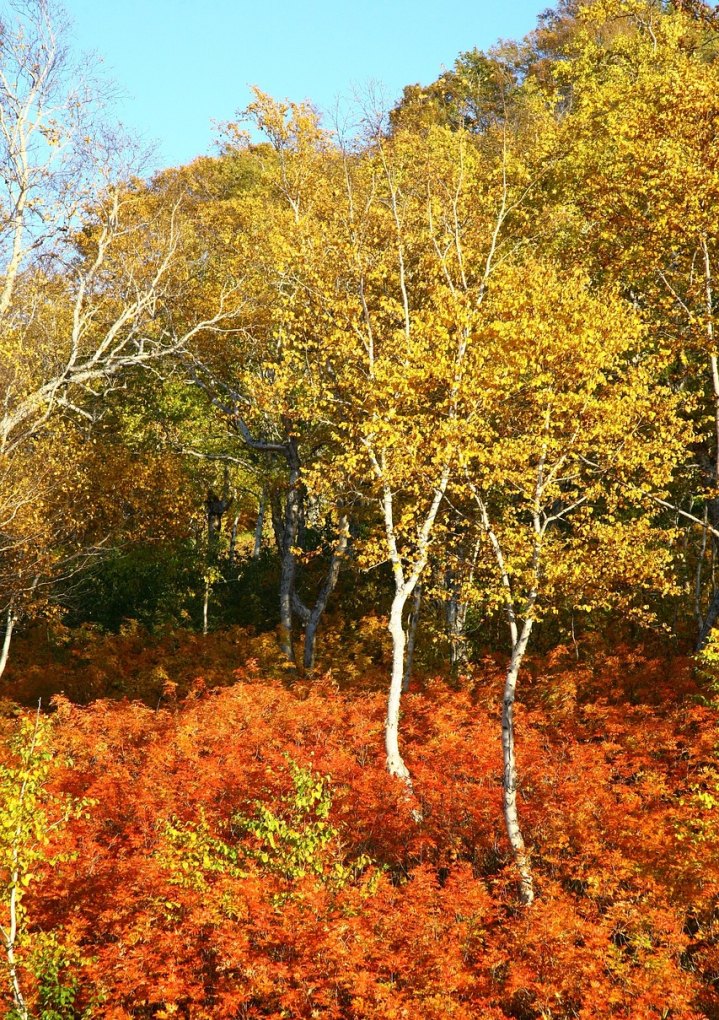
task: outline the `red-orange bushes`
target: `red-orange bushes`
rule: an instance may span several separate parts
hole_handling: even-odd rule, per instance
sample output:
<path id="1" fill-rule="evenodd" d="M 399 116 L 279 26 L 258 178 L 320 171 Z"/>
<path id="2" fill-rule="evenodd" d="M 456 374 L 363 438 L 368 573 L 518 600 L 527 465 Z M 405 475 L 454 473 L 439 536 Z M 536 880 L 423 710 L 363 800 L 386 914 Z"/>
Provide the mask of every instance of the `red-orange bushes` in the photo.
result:
<path id="1" fill-rule="evenodd" d="M 157 720 L 166 739 L 176 727 L 176 745 L 141 738 L 137 726 L 151 714 L 135 708 L 127 731 L 118 726 L 125 713 L 102 706 L 79 714 L 80 725 L 67 732 L 81 773 L 84 759 L 94 768 L 87 793 L 103 805 L 102 822 L 97 813 L 74 832 L 84 851 L 69 899 L 80 912 L 95 911 L 96 925 L 91 938 L 98 961 L 92 974 L 114 1004 L 146 1003 L 146 1009 L 161 1010 L 165 1001 L 198 1015 L 235 1016 L 241 1005 L 246 1015 L 406 1016 L 471 1016 L 461 1004 L 478 981 L 462 955 L 477 945 L 482 912 L 493 913 L 489 895 L 468 873 L 441 889 L 434 869 L 417 871 L 413 882 L 398 888 L 382 873 L 370 889 L 358 882 L 339 894 L 314 881 L 299 882 L 289 891 L 283 883 L 251 868 L 243 879 L 221 879 L 200 890 L 177 887 L 175 875 L 162 865 L 163 833 L 159 821 L 181 811 L 188 817 L 212 816 L 216 833 L 224 831 L 223 821 L 238 807 L 250 808 L 248 794 L 272 803 L 287 784 L 287 768 L 275 735 L 262 750 L 256 742 L 271 709 L 285 743 L 308 736 L 306 702 L 294 702 L 294 721 L 282 714 L 294 701 L 280 688 L 238 688 L 190 708 L 180 722 L 161 712 Z M 237 727 L 252 704 L 261 726 L 253 741 L 239 743 Z M 88 752 L 88 722 L 93 714 L 100 725 L 102 762 Z M 396 813 L 410 814 L 395 791 L 385 792 L 387 835 Z M 349 831 L 357 847 L 369 841 L 358 816 Z M 140 806 L 146 798 L 159 806 L 160 818 L 153 824 Z M 204 779 L 187 799 L 188 784 L 205 760 Z M 121 802 L 117 791 L 134 780 L 136 795 Z M 316 724 L 310 757 L 320 749 Z M 382 771 L 372 764 L 379 785 L 387 787 Z M 177 978 L 186 969 L 189 974 L 180 991 Z M 237 751 L 232 762 L 225 754 L 234 742 Z M 102 854 L 102 845 L 109 841 L 112 854 Z M 351 859 L 356 851 L 348 843 L 344 850 Z M 216 780 L 220 772 L 226 777 L 225 788 Z M 143 777 L 136 774 L 144 755 Z M 241 789 L 237 766 L 243 762 Z M 79 713 L 70 710 L 67 725 Z M 185 745 L 188 729 L 195 739 Z M 98 902 L 96 889 L 106 890 Z M 47 903 L 49 884 L 42 890 Z"/>
<path id="2" fill-rule="evenodd" d="M 583 697 L 590 681 L 599 697 L 601 670 L 578 682 L 576 704 L 556 718 L 540 697 L 517 710 L 520 804 L 540 896 L 531 909 L 522 911 L 502 829 L 497 674 L 491 667 L 458 690 L 438 679 L 416 687 L 404 702 L 403 742 L 425 818 L 416 825 L 402 787 L 385 776 L 381 734 L 385 705 L 382 691 L 343 692 L 329 679 L 294 684 L 263 680 L 251 663 L 236 685 L 210 692 L 198 685 L 188 698 L 156 711 L 138 704 L 99 702 L 82 709 L 60 700 L 56 712 L 54 786 L 94 801 L 90 812 L 54 834 L 58 845 L 78 852 L 74 862 L 44 868 L 30 888 L 29 916 L 36 927 L 55 930 L 81 950 L 80 985 L 101 990 L 100 1015 L 110 1017 L 319 1017 L 346 1020 L 393 1018 L 512 1018 L 516 1020 L 719 1016 L 716 988 L 719 873 L 711 801 L 699 795 L 713 783 L 717 712 L 688 702 L 631 706 Z M 332 838 L 324 871 L 289 877 L 262 850 L 242 821 L 257 815 L 256 801 L 279 817 L 293 797 L 291 761 L 319 776 L 330 775 Z M 332 880 L 334 863 L 359 861 L 358 870 Z"/>
<path id="3" fill-rule="evenodd" d="M 283 665 L 273 633 L 256 635 L 237 627 L 204 635 L 189 631 L 175 631 L 152 634 L 130 620 L 119 634 L 103 633 L 91 627 L 71 631 L 56 624 L 50 629 L 38 627 L 15 639 L 4 680 L 16 701 L 35 705 L 40 697 L 46 705 L 54 694 L 63 693 L 75 703 L 85 703 L 101 698 L 128 698 L 142 700 L 153 707 L 188 693 L 199 678 L 203 678 L 207 687 L 225 686 L 233 682 L 233 670 L 249 661 L 261 666 L 264 674 L 282 676 Z"/>

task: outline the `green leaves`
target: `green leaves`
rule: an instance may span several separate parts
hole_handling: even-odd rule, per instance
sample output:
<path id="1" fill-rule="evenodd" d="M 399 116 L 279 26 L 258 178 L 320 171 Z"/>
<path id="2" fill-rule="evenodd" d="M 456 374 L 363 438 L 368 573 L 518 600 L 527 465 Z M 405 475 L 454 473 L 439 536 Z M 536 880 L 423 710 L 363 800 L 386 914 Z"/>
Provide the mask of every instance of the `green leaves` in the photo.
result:
<path id="1" fill-rule="evenodd" d="M 184 824 L 176 820 L 166 824 L 164 832 L 169 850 L 163 853 L 163 861 L 175 874 L 174 881 L 179 885 L 199 890 L 207 888 L 211 876 L 223 876 L 240 881 L 248 878 L 253 866 L 261 872 L 270 872 L 291 885 L 309 876 L 338 889 L 354 881 L 372 862 L 364 855 L 349 862 L 344 861 L 339 831 L 328 821 L 332 805 L 327 779 L 288 760 L 293 789 L 282 797 L 276 808 L 256 800 L 254 815 L 233 815 L 227 837 L 214 836 L 203 812 L 197 823 Z"/>
<path id="2" fill-rule="evenodd" d="M 254 817 L 235 815 L 232 821 L 234 827 L 251 835 L 257 845 L 246 850 L 248 858 L 258 860 L 271 870 L 290 880 L 301 878 L 310 873 L 323 877 L 332 866 L 330 849 L 338 842 L 338 831 L 327 822 L 331 807 L 331 797 L 326 785 L 326 779 L 298 766 L 290 761 L 289 766 L 294 790 L 283 797 L 276 813 L 260 802 L 255 803 L 256 813 Z"/>
<path id="3" fill-rule="evenodd" d="M 83 815 L 91 805 L 89 801 L 51 792 L 49 786 L 54 760 L 52 748 L 53 722 L 39 711 L 33 716 L 21 716 L 9 746 L 10 756 L 0 764 L 0 930 L 5 946 L 3 961 L 17 1020 L 30 1020 L 17 966 L 22 963 L 37 983 L 38 1020 L 69 1020 L 76 1017 L 75 1000 L 79 985 L 77 978 L 65 973 L 72 968 L 70 952 L 63 947 L 60 934 L 56 932 L 32 933 L 25 905 L 25 895 L 36 878 L 36 870 L 48 863 L 48 846 L 69 819 Z M 54 866 L 73 860 L 74 852 L 60 849 L 49 857 Z"/>

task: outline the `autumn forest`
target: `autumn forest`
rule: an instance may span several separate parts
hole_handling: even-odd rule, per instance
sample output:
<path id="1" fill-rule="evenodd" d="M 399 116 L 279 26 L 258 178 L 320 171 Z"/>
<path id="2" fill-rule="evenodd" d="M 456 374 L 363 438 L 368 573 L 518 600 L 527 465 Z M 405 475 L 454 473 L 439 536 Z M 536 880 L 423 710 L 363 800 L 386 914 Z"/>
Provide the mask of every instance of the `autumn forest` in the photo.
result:
<path id="1" fill-rule="evenodd" d="M 389 110 L 369 89 L 335 115 L 261 91 L 218 132 L 215 154 L 148 176 L 143 149 L 112 120 L 111 88 L 72 51 L 70 25 L 50 0 L 20 0 L 0 17 L 0 994 L 5 1020 L 574 1020 L 719 1020 L 719 11 L 698 0 L 561 0 L 525 39 L 466 51 L 429 86 L 410 85 Z"/>

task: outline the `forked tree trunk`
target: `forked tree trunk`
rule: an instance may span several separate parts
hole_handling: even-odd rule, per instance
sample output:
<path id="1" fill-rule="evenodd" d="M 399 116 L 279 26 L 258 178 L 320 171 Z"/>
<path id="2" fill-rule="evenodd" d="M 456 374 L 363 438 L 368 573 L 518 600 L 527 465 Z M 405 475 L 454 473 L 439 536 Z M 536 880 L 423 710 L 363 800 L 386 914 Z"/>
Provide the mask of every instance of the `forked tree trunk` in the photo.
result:
<path id="1" fill-rule="evenodd" d="M 5 631 L 1 650 L 0 651 L 0 677 L 2 676 L 7 665 L 12 636 L 16 620 L 12 605 L 10 605 L 6 611 Z"/>
<path id="2" fill-rule="evenodd" d="M 407 601 L 417 585 L 427 564 L 430 539 L 438 511 L 449 481 L 450 466 L 446 463 L 423 523 L 418 530 L 417 557 L 410 571 L 406 574 L 398 547 L 394 522 L 393 497 L 390 487 L 384 484 L 382 498 L 389 556 L 393 568 L 395 591 L 390 614 L 389 625 L 393 652 L 391 677 L 385 731 L 385 741 L 388 772 L 402 780 L 410 793 L 414 793 L 411 776 L 400 752 L 398 743 L 400 707 L 405 671 L 406 634 L 403 625 L 403 615 Z M 379 478 L 384 477 L 379 461 L 371 454 L 372 461 Z M 416 808 L 412 814 L 416 822 L 422 821 L 422 813 Z"/>
<path id="3" fill-rule="evenodd" d="M 525 843 L 520 828 L 517 807 L 517 775 L 515 751 L 514 708 L 518 673 L 526 650 L 532 627 L 533 620 L 529 618 L 524 621 L 521 632 L 513 647 L 509 666 L 506 674 L 502 707 L 503 789 L 503 804 L 506 829 L 520 878 L 520 898 L 526 906 L 534 901 L 534 891 L 533 878 Z"/>
<path id="4" fill-rule="evenodd" d="M 339 577 L 342 561 L 346 553 L 349 540 L 349 522 L 347 517 L 343 516 L 340 520 L 340 532 L 339 537 L 333 549 L 328 570 L 311 611 L 296 594 L 293 599 L 293 607 L 305 624 L 304 646 L 303 653 L 303 668 L 309 672 L 314 668 L 315 658 L 315 645 L 318 626 Z"/>

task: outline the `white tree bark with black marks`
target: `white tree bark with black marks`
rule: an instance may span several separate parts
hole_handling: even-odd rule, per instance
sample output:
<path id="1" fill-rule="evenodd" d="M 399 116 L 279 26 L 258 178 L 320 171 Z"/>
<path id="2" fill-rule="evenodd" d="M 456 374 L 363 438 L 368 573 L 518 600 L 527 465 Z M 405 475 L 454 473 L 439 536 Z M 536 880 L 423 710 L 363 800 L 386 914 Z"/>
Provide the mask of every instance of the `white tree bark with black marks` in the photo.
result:
<path id="1" fill-rule="evenodd" d="M 529 857 L 519 822 L 517 803 L 517 770 L 515 744 L 514 709 L 518 676 L 533 626 L 533 614 L 538 592 L 537 585 L 540 565 L 542 525 L 537 512 L 534 516 L 534 531 L 535 539 L 533 563 L 535 583 L 529 594 L 520 620 L 511 580 L 502 546 L 490 519 L 486 502 L 476 487 L 471 487 L 479 509 L 481 524 L 493 550 L 501 584 L 505 594 L 506 609 L 511 639 L 511 654 L 506 674 L 502 701 L 503 807 L 506 831 L 520 878 L 520 898 L 527 906 L 534 901 L 534 884 Z"/>
<path id="2" fill-rule="evenodd" d="M 533 491 L 528 501 L 527 511 L 531 520 L 529 553 L 531 554 L 525 591 L 515 591 L 515 585 L 499 535 L 499 530 L 490 515 L 489 503 L 479 486 L 467 478 L 479 512 L 479 525 L 489 542 L 496 564 L 498 577 L 503 593 L 510 634 L 511 652 L 505 679 L 502 705 L 503 805 L 506 829 L 520 880 L 520 898 L 525 905 L 530 905 L 535 897 L 534 883 L 529 854 L 520 826 L 517 804 L 517 768 L 515 746 L 514 710 L 518 677 L 535 621 L 543 568 L 543 547 L 548 528 L 568 519 L 572 512 L 587 503 L 586 493 L 567 503 L 559 502 L 547 494 L 548 488 L 554 483 L 566 461 L 566 453 L 559 453 L 551 466 L 547 465 L 552 410 L 550 401 L 545 409 L 544 436 L 538 456 Z"/>
<path id="3" fill-rule="evenodd" d="M 415 587 L 406 630 L 406 655 L 402 688 L 403 693 L 409 691 L 414 661 L 414 654 L 416 643 L 416 639 L 421 607 L 422 593 L 422 584 L 418 583 Z"/>
<path id="4" fill-rule="evenodd" d="M 401 779 L 412 794 L 413 787 L 410 775 L 399 748 L 400 707 L 405 671 L 406 636 L 403 620 L 406 604 L 419 582 L 428 560 L 431 536 L 439 509 L 447 488 L 450 476 L 450 463 L 445 463 L 429 504 L 417 529 L 413 558 L 405 563 L 399 549 L 394 517 L 394 495 L 388 482 L 384 455 L 375 452 L 369 440 L 365 440 L 365 446 L 376 476 L 381 485 L 381 499 L 387 547 L 394 578 L 395 589 L 388 626 L 392 641 L 392 667 L 385 728 L 385 744 L 387 767 L 390 774 Z"/>
<path id="5" fill-rule="evenodd" d="M 520 878 L 520 895 L 522 902 L 528 905 L 534 901 L 534 883 L 528 854 L 520 827 L 517 806 L 517 772 L 515 746 L 514 708 L 518 675 L 531 633 L 533 621 L 530 616 L 525 618 L 520 632 L 517 632 L 516 623 L 513 624 L 513 643 L 510 664 L 506 674 L 502 706 L 503 787 L 503 808 L 507 833 Z"/>
<path id="6" fill-rule="evenodd" d="M 5 620 L 5 628 L 2 645 L 0 652 L 0 678 L 3 674 L 7 665 L 14 627 L 16 622 L 16 618 L 12 602 L 7 608 Z"/>
<path id="7" fill-rule="evenodd" d="M 203 636 L 207 636 L 209 629 L 209 608 L 211 585 L 211 581 L 209 576 L 206 576 L 204 584 L 203 607 L 203 623 L 202 630 Z"/>

